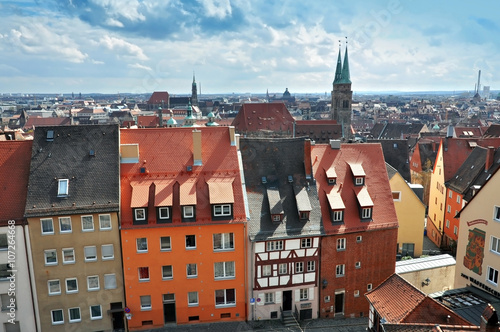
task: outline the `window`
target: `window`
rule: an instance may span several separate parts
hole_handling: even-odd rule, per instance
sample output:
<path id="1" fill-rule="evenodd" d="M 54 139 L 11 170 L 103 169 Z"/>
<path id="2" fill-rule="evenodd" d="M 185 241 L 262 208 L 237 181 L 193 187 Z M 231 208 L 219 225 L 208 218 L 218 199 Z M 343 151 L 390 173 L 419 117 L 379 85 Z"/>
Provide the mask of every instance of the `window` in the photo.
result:
<path id="1" fill-rule="evenodd" d="M 91 306 L 90 307 L 90 318 L 91 320 L 102 319 L 102 310 L 101 305 L 93 305 Z"/>
<path id="2" fill-rule="evenodd" d="M 101 248 L 102 260 L 110 260 L 114 259 L 114 248 L 113 244 L 105 244 L 107 245 L 102 245 Z"/>
<path id="3" fill-rule="evenodd" d="M 185 236 L 186 242 L 186 249 L 195 249 L 196 247 L 196 239 L 195 235 L 187 235 Z"/>
<path id="4" fill-rule="evenodd" d="M 372 290 L 372 284 L 370 283 L 368 284 L 367 285 L 367 289 L 368 291 Z"/>
<path id="5" fill-rule="evenodd" d="M 12 268 L 10 264 L 8 263 L 6 264 L 0 264 L 0 281 L 4 281 L 9 280 L 9 278 L 11 275 L 11 271 L 10 271 Z"/>
<path id="6" fill-rule="evenodd" d="M 214 263 L 214 277 L 215 279 L 224 278 L 234 278 L 235 276 L 235 262 L 233 261 L 230 261 L 226 262 L 218 262 Z"/>
<path id="7" fill-rule="evenodd" d="M 231 214 L 231 205 L 229 204 L 224 204 L 220 205 L 214 205 L 213 208 L 213 213 L 215 217 L 222 216 L 230 216 Z"/>
<path id="8" fill-rule="evenodd" d="M 312 239 L 310 238 L 304 238 L 302 239 L 301 240 L 301 248 L 311 248 L 312 246 Z"/>
<path id="9" fill-rule="evenodd" d="M 450 222 L 447 218 L 446 223 L 446 228 L 449 228 L 450 226 Z"/>
<path id="10" fill-rule="evenodd" d="M 58 182 L 58 192 L 57 196 L 60 197 L 64 197 L 68 196 L 69 179 L 59 179 Z"/>
<path id="11" fill-rule="evenodd" d="M 51 310 L 51 316 L 52 324 L 55 325 L 63 324 L 64 322 L 63 310 L 61 309 L 57 309 L 55 310 Z"/>
<path id="12" fill-rule="evenodd" d="M 8 293 L 5 293 L 0 295 L 1 305 L 1 310 L 2 312 L 9 311 L 11 308 L 16 309 L 17 309 L 17 302 L 14 294 L 9 295 Z"/>
<path id="13" fill-rule="evenodd" d="M 498 270 L 497 270 L 493 268 L 488 266 L 487 279 L 490 282 L 496 285 L 498 284 Z"/>
<path id="14" fill-rule="evenodd" d="M 271 276 L 272 272 L 272 266 L 270 265 L 263 265 L 262 268 L 262 275 L 265 276 Z"/>
<path id="15" fill-rule="evenodd" d="M 145 221 L 146 219 L 146 209 L 144 208 L 136 208 L 138 209 L 134 209 L 134 213 L 135 221 Z"/>
<path id="16" fill-rule="evenodd" d="M 334 211 L 333 212 L 333 222 L 342 222 L 343 220 L 343 211 L 341 210 L 336 210 Z"/>
<path id="17" fill-rule="evenodd" d="M 41 219 L 41 228 L 42 234 L 46 235 L 49 234 L 54 234 L 53 220 L 51 219 Z"/>
<path id="18" fill-rule="evenodd" d="M 78 291 L 78 286 L 77 279 L 75 278 L 70 278 L 66 279 L 66 293 L 77 293 Z"/>
<path id="19" fill-rule="evenodd" d="M 343 250 L 347 249 L 346 248 L 346 239 L 344 238 L 340 238 L 338 239 L 337 240 L 337 249 L 338 251 Z"/>
<path id="20" fill-rule="evenodd" d="M 301 301 L 306 300 L 308 300 L 308 289 L 306 288 L 302 288 L 304 289 L 300 289 L 299 293 L 300 295 L 300 299 Z"/>
<path id="21" fill-rule="evenodd" d="M 196 292 L 188 292 L 188 306 L 197 306 L 199 302 L 198 301 L 198 292 L 194 291 Z"/>
<path id="22" fill-rule="evenodd" d="M 355 290 L 354 293 L 354 297 L 359 297 L 359 290 Z"/>
<path id="23" fill-rule="evenodd" d="M 283 250 L 283 241 L 269 241 L 271 242 L 267 242 L 267 251 L 274 251 Z"/>
<path id="24" fill-rule="evenodd" d="M 304 263 L 302 262 L 296 262 L 295 265 L 295 273 L 303 273 L 304 271 Z"/>
<path id="25" fill-rule="evenodd" d="M 392 195 L 393 201 L 401 201 L 401 192 L 392 192 Z"/>
<path id="26" fill-rule="evenodd" d="M 452 198 L 453 194 L 451 190 L 449 190 L 449 198 Z M 436 197 L 436 199 L 437 199 L 437 198 Z"/>
<path id="27" fill-rule="evenodd" d="M 60 217 L 59 219 L 60 229 L 60 233 L 70 233 L 72 232 L 72 228 L 71 219 L 70 217 Z"/>
<path id="28" fill-rule="evenodd" d="M 265 303 L 267 304 L 274 303 L 274 293 L 272 292 L 270 293 L 265 293 Z"/>
<path id="29" fill-rule="evenodd" d="M 356 262 L 355 263 L 355 268 L 357 269 L 361 268 L 361 263 L 362 262 L 358 261 Z"/>
<path id="30" fill-rule="evenodd" d="M 187 270 L 187 277 L 190 278 L 197 277 L 197 264 L 190 263 L 192 264 L 186 264 Z"/>
<path id="31" fill-rule="evenodd" d="M 328 184 L 331 185 L 335 185 L 336 183 L 336 178 L 328 178 Z"/>
<path id="32" fill-rule="evenodd" d="M 500 239 L 496 237 L 492 236 L 491 235 L 491 239 L 490 250 L 494 252 L 495 253 L 500 254 Z"/>
<path id="33" fill-rule="evenodd" d="M 336 277 L 341 277 L 345 275 L 345 265 L 343 264 L 339 264 L 341 265 L 336 265 Z"/>
<path id="34" fill-rule="evenodd" d="M 496 221 L 500 221 L 500 207 L 496 206 L 495 205 L 494 212 L 494 218 Z"/>
<path id="35" fill-rule="evenodd" d="M 356 186 L 360 186 L 364 184 L 364 178 L 362 177 L 356 177 L 355 180 L 355 184 Z"/>
<path id="36" fill-rule="evenodd" d="M 362 208 L 362 214 L 361 218 L 364 219 L 370 219 L 371 217 L 372 208 L 371 207 L 369 208 Z"/>
<path id="37" fill-rule="evenodd" d="M 183 209 L 183 217 L 186 218 L 193 218 L 194 216 L 194 206 L 184 206 Z"/>
<path id="38" fill-rule="evenodd" d="M 91 215 L 87 216 L 83 216 L 81 217 L 82 231 L 86 232 L 93 231 L 94 231 L 94 229 L 93 216 Z"/>
<path id="39" fill-rule="evenodd" d="M 73 248 L 69 248 L 67 249 L 63 249 L 62 252 L 63 260 L 63 264 L 70 264 L 75 263 L 75 257 L 74 250 Z"/>
<path id="40" fill-rule="evenodd" d="M 447 208 L 447 212 L 450 213 L 451 213 L 451 205 L 448 205 Z"/>
<path id="41" fill-rule="evenodd" d="M 57 280 L 49 280 L 48 283 L 48 294 L 51 295 L 57 295 L 61 294 L 61 291 L 60 282 L 57 278 Z"/>
<path id="42" fill-rule="evenodd" d="M 139 267 L 138 270 L 139 277 L 139 281 L 149 281 L 150 278 L 149 273 L 149 267 Z"/>
<path id="43" fill-rule="evenodd" d="M 357 236 L 356 239 L 357 244 L 358 243 L 362 242 L 362 236 Z"/>
<path id="44" fill-rule="evenodd" d="M 234 237 L 233 233 L 215 233 L 217 234 L 213 234 L 213 247 L 214 251 L 221 250 L 230 250 L 234 249 Z"/>
<path id="45" fill-rule="evenodd" d="M 46 250 L 44 251 L 45 261 L 45 265 L 57 265 L 57 254 L 55 249 L 50 249 L 52 250 Z"/>
<path id="46" fill-rule="evenodd" d="M 147 252 L 148 251 L 147 238 L 137 238 L 136 241 L 137 252 L 139 253 L 143 252 Z"/>
<path id="47" fill-rule="evenodd" d="M 215 302 L 216 306 L 226 306 L 235 305 L 235 289 L 223 289 L 219 290 L 215 290 Z"/>
<path id="48" fill-rule="evenodd" d="M 167 251 L 171 250 L 171 240 L 170 236 L 166 236 L 164 237 L 160 237 L 160 250 L 163 251 Z"/>
<path id="49" fill-rule="evenodd" d="M 141 310 L 151 310 L 152 306 L 151 305 L 151 297 L 150 295 L 146 295 L 144 296 L 140 296 Z"/>
<path id="50" fill-rule="evenodd" d="M 159 207 L 158 210 L 158 215 L 159 219 L 165 220 L 163 219 L 169 219 L 169 208 L 167 207 Z"/>
<path id="51" fill-rule="evenodd" d="M 71 323 L 79 322 L 81 321 L 81 317 L 80 308 L 78 307 L 74 308 L 70 308 L 68 309 L 69 321 Z"/>
<path id="52" fill-rule="evenodd" d="M 98 274 L 94 276 L 88 276 L 87 279 L 87 285 L 88 291 L 95 291 L 100 289 L 99 280 Z"/>
<path id="53" fill-rule="evenodd" d="M 165 279 L 172 279 L 173 277 L 173 272 L 172 265 L 165 265 L 167 266 L 162 266 L 162 278 Z"/>
<path id="54" fill-rule="evenodd" d="M 116 275 L 114 274 L 105 274 L 104 277 L 104 289 L 115 289 L 117 288 Z"/>
<path id="55" fill-rule="evenodd" d="M 111 218 L 112 217 L 108 214 L 102 214 L 104 215 L 99 215 L 99 222 L 100 230 L 108 230 L 112 229 Z"/>
<path id="56" fill-rule="evenodd" d="M 282 216 L 279 214 L 275 214 L 277 215 L 272 215 L 272 220 L 276 222 L 280 222 L 282 220 Z"/>
<path id="57" fill-rule="evenodd" d="M 312 272 L 315 271 L 315 261 L 308 261 L 307 264 L 307 270 L 308 272 Z"/>
<path id="58" fill-rule="evenodd" d="M 455 224 L 454 229 L 454 234 L 457 235 L 458 235 L 458 228 Z"/>
<path id="59" fill-rule="evenodd" d="M 84 251 L 85 259 L 86 262 L 97 261 L 97 255 L 96 246 L 87 246 L 89 247 L 84 247 Z"/>
<path id="60" fill-rule="evenodd" d="M 288 264 L 286 263 L 280 263 L 279 266 L 279 274 L 287 274 L 287 268 Z"/>
<path id="61" fill-rule="evenodd" d="M 461 201 L 461 200 L 460 196 L 457 194 L 457 200 L 456 200 L 459 205 Z"/>

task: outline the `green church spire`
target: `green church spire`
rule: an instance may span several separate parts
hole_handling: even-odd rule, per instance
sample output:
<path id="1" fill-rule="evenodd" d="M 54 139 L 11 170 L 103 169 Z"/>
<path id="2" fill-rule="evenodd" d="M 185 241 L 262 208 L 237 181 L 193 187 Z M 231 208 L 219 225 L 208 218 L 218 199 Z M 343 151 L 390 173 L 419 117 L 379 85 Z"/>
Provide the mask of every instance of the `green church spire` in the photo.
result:
<path id="1" fill-rule="evenodd" d="M 347 84 L 351 84 L 349 66 L 348 59 L 347 40 L 346 43 L 346 47 L 344 59 L 344 63 L 342 67 L 342 70 L 341 79 L 340 83 Z"/>
<path id="2" fill-rule="evenodd" d="M 341 82 L 342 77 L 342 73 L 341 54 L 341 49 L 339 44 L 339 50 L 337 64 L 336 69 L 335 76 L 333 84 L 337 84 Z"/>

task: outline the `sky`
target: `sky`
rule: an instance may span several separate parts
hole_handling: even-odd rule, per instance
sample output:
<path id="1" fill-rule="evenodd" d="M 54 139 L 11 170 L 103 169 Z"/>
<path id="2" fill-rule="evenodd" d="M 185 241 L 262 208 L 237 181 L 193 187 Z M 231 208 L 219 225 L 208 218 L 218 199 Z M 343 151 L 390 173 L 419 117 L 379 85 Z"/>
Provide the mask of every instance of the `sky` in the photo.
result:
<path id="1" fill-rule="evenodd" d="M 474 90 L 478 75 L 481 69 L 481 85 L 491 86 L 492 91 L 500 89 L 500 1 L 402 0 L 375 1 L 359 0 L 69 0 L 1 1 L 0 7 L 0 93 L 149 93 L 153 91 L 167 91 L 171 94 L 190 94 L 193 72 L 201 94 L 229 93 L 282 94 L 287 87 L 291 93 L 330 93 L 340 45 L 343 57 L 347 41 L 352 88 L 354 92 Z"/>

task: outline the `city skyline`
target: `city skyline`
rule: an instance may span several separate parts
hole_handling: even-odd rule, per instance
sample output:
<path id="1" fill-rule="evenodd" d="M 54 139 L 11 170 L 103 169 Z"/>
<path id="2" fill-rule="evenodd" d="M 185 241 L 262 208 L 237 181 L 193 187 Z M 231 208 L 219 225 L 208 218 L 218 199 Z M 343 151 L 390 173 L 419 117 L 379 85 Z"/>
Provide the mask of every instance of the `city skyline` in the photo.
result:
<path id="1" fill-rule="evenodd" d="M 500 48 L 496 41 L 500 27 L 495 17 L 500 5 L 490 0 L 483 4 L 427 1 L 407 2 L 392 0 L 384 3 L 311 1 L 306 4 L 293 1 L 270 3 L 263 1 L 200 0 L 163 2 L 130 0 L 123 2 L 105 0 L 65 1 L 5 1 L 0 4 L 0 47 L 5 51 L 0 54 L 0 93 L 115 93 L 119 92 L 140 93 L 163 90 L 175 94 L 189 94 L 194 73 L 201 93 L 259 93 L 283 91 L 287 88 L 293 93 L 330 93 L 340 42 L 343 56 L 347 38 L 353 92 L 396 91 L 474 90 L 478 71 L 481 70 L 481 86 L 488 85 L 495 91 L 500 85 L 500 79 L 494 76 L 500 66 L 496 55 Z"/>

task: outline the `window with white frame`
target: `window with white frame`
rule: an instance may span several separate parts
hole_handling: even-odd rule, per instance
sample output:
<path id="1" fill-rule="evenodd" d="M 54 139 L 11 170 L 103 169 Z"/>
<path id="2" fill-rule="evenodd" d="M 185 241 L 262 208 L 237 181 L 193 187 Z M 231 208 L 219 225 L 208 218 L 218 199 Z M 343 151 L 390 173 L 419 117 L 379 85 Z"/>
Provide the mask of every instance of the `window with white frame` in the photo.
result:
<path id="1" fill-rule="evenodd" d="M 137 208 L 135 209 L 134 210 L 134 217 L 135 221 L 146 221 L 146 209 L 144 208 Z"/>
<path id="2" fill-rule="evenodd" d="M 268 292 L 270 293 L 265 293 L 265 304 L 275 303 L 273 302 L 275 302 L 274 297 L 274 292 Z"/>
<path id="3" fill-rule="evenodd" d="M 105 274 L 104 277 L 104 289 L 116 289 L 117 287 L 116 275 L 114 274 Z"/>
<path id="4" fill-rule="evenodd" d="M 234 306 L 236 302 L 235 299 L 235 289 L 221 289 L 215 291 L 215 302 L 216 306 Z"/>
<path id="5" fill-rule="evenodd" d="M 183 206 L 183 217 L 186 218 L 193 218 L 194 216 L 194 206 Z"/>
<path id="6" fill-rule="evenodd" d="M 97 275 L 93 275 L 95 276 L 88 276 L 87 279 L 87 285 L 88 291 L 95 291 L 100 289 L 99 280 L 99 276 Z"/>
<path id="7" fill-rule="evenodd" d="M 272 220 L 276 222 L 278 222 L 282 220 L 282 218 L 281 214 L 274 214 L 276 215 L 272 215 Z"/>
<path id="8" fill-rule="evenodd" d="M 274 251 L 283 250 L 283 241 L 281 240 L 279 241 L 271 241 L 267 242 L 267 251 Z"/>
<path id="9" fill-rule="evenodd" d="M 457 200 L 456 200 L 459 205 L 461 201 L 461 200 L 460 196 L 457 194 Z"/>
<path id="10" fill-rule="evenodd" d="M 447 218 L 446 220 L 446 224 L 445 222 L 446 228 L 448 228 L 450 227 L 450 222 Z"/>
<path id="11" fill-rule="evenodd" d="M 57 196 L 60 197 L 64 197 L 68 196 L 69 188 L 69 180 L 67 179 L 59 179 L 58 182 L 58 192 Z"/>
<path id="12" fill-rule="evenodd" d="M 355 290 L 354 293 L 354 297 L 359 297 L 359 290 Z"/>
<path id="13" fill-rule="evenodd" d="M 151 297 L 150 295 L 146 295 L 144 296 L 140 296 L 141 310 L 151 310 L 152 308 L 151 301 Z"/>
<path id="14" fill-rule="evenodd" d="M 186 249 L 195 249 L 196 247 L 196 236 L 194 235 L 187 235 L 185 236 L 186 244 Z"/>
<path id="15" fill-rule="evenodd" d="M 494 284 L 494 285 L 498 285 L 498 277 L 499 271 L 489 266 L 488 265 L 487 277 L 487 281 L 488 281 Z"/>
<path id="16" fill-rule="evenodd" d="M 166 266 L 162 266 L 162 279 L 166 280 L 167 279 L 172 279 L 173 277 L 173 270 L 172 265 L 164 265 Z"/>
<path id="17" fill-rule="evenodd" d="M 75 262 L 75 256 L 74 249 L 72 248 L 64 248 L 66 249 L 62 249 L 63 263 L 64 264 L 74 264 Z"/>
<path id="18" fill-rule="evenodd" d="M 187 276 L 188 278 L 192 278 L 197 277 L 197 264 L 191 263 L 186 265 Z"/>
<path id="19" fill-rule="evenodd" d="M 338 239 L 337 240 L 337 249 L 338 251 L 343 250 L 347 249 L 346 248 L 346 239 L 344 238 L 340 238 Z"/>
<path id="20" fill-rule="evenodd" d="M 64 319 L 63 310 L 61 309 L 54 309 L 56 310 L 51 310 L 51 317 L 52 325 L 57 325 L 62 324 L 64 323 Z"/>
<path id="21" fill-rule="evenodd" d="M 49 218 L 45 219 L 41 219 L 41 231 L 43 235 L 54 234 L 54 231 L 53 220 Z"/>
<path id="22" fill-rule="evenodd" d="M 272 266 L 270 265 L 263 265 L 262 268 L 262 275 L 265 276 L 271 276 L 272 272 Z"/>
<path id="23" fill-rule="evenodd" d="M 310 213 L 309 211 L 301 211 L 299 215 L 299 216 L 301 220 L 305 220 L 309 219 Z"/>
<path id="24" fill-rule="evenodd" d="M 279 266 L 279 273 L 280 275 L 287 274 L 288 271 L 287 270 L 288 263 L 280 263 Z"/>
<path id="25" fill-rule="evenodd" d="M 399 191 L 393 191 L 392 194 L 393 201 L 401 201 L 401 192 Z"/>
<path id="26" fill-rule="evenodd" d="M 90 318 L 91 320 L 102 319 L 102 309 L 101 305 L 92 305 L 89 307 L 90 311 Z"/>
<path id="27" fill-rule="evenodd" d="M 500 221 L 500 207 L 496 206 L 494 208 L 494 218 L 496 221 Z"/>
<path id="28" fill-rule="evenodd" d="M 362 242 L 362 236 L 357 236 L 356 239 L 357 244 L 358 243 Z"/>
<path id="29" fill-rule="evenodd" d="M 149 281 L 150 279 L 149 271 L 149 267 L 139 267 L 138 269 L 139 281 Z"/>
<path id="30" fill-rule="evenodd" d="M 51 295 L 60 295 L 61 293 L 60 279 L 55 279 L 53 280 L 49 280 L 48 283 L 48 294 Z"/>
<path id="31" fill-rule="evenodd" d="M 45 261 L 45 265 L 57 265 L 57 253 L 55 249 L 51 249 L 49 250 L 45 250 L 44 253 Z"/>
<path id="32" fill-rule="evenodd" d="M 303 288 L 299 290 L 300 298 L 301 302 L 302 301 L 308 300 L 308 288 Z"/>
<path id="33" fill-rule="evenodd" d="M 213 207 L 213 211 L 214 217 L 223 216 L 230 216 L 231 214 L 231 205 L 229 204 L 223 204 L 219 205 L 214 205 Z"/>
<path id="34" fill-rule="evenodd" d="M 234 278 L 235 276 L 235 262 L 233 261 L 230 261 L 226 262 L 218 262 L 214 263 L 214 277 L 215 279 L 228 278 Z"/>
<path id="35" fill-rule="evenodd" d="M 198 296 L 198 292 L 194 291 L 195 292 L 188 292 L 188 306 L 197 306 L 199 303 Z"/>
<path id="36" fill-rule="evenodd" d="M 491 235 L 491 240 L 490 249 L 491 251 L 497 254 L 500 254 L 500 239 L 496 237 L 492 236 Z"/>
<path id="37" fill-rule="evenodd" d="M 336 265 L 336 277 L 341 277 L 345 275 L 345 265 L 343 264 L 339 264 L 341 265 Z"/>
<path id="38" fill-rule="evenodd" d="M 453 194 L 453 193 L 450 189 L 448 192 L 449 198 L 452 198 Z"/>
<path id="39" fill-rule="evenodd" d="M 315 271 L 315 261 L 308 261 L 307 264 L 307 270 L 308 272 L 312 272 Z"/>
<path id="40" fill-rule="evenodd" d="M 214 251 L 223 250 L 233 250 L 234 248 L 234 234 L 232 233 L 216 233 L 214 234 L 213 235 L 213 247 Z"/>
<path id="41" fill-rule="evenodd" d="M 361 218 L 364 219 L 369 219 L 371 218 L 372 208 L 370 207 L 368 208 L 362 208 L 362 213 Z"/>
<path id="42" fill-rule="evenodd" d="M 158 215 L 159 219 L 165 220 L 170 218 L 169 212 L 169 208 L 167 207 L 159 207 L 158 210 Z"/>
<path id="43" fill-rule="evenodd" d="M 114 259 L 114 248 L 113 244 L 104 244 L 106 245 L 101 245 L 101 250 L 102 260 L 110 260 Z"/>
<path id="44" fill-rule="evenodd" d="M 68 278 L 65 280 L 66 284 L 66 293 L 77 293 L 78 291 L 78 283 L 76 278 Z"/>
<path id="45" fill-rule="evenodd" d="M 92 215 L 88 215 L 86 216 L 82 216 L 81 218 L 82 230 L 83 232 L 87 232 L 94 231 L 94 226 L 93 217 Z"/>
<path id="46" fill-rule="evenodd" d="M 333 222 L 342 222 L 343 220 L 343 210 L 335 210 L 334 209 L 332 219 L 333 217 Z"/>
<path id="47" fill-rule="evenodd" d="M 70 308 L 68 309 L 69 321 L 70 323 L 81 322 L 81 315 L 79 306 L 74 308 Z"/>
<path id="48" fill-rule="evenodd" d="M 304 263 L 302 262 L 296 262 L 295 265 L 295 273 L 303 273 L 304 271 Z"/>
<path id="49" fill-rule="evenodd" d="M 112 229 L 111 219 L 111 215 L 109 214 L 102 214 L 100 215 L 99 216 L 99 222 L 100 230 L 108 230 Z"/>
<path id="50" fill-rule="evenodd" d="M 451 213 L 451 205 L 448 205 L 447 208 L 447 212 L 450 213 Z"/>
<path id="51" fill-rule="evenodd" d="M 84 247 L 84 258 L 85 262 L 90 262 L 97 261 L 97 253 L 96 246 L 86 246 L 88 247 Z"/>
<path id="52" fill-rule="evenodd" d="M 305 238 L 301 239 L 301 248 L 311 248 L 312 246 L 312 238 Z"/>
<path id="53" fill-rule="evenodd" d="M 356 262 L 355 263 L 355 268 L 357 269 L 361 268 L 361 263 L 362 262 L 358 261 Z"/>
<path id="54" fill-rule="evenodd" d="M 137 238 L 136 240 L 136 244 L 137 252 L 140 253 L 147 252 L 148 250 L 147 238 Z"/>
<path id="55" fill-rule="evenodd" d="M 457 235 L 458 235 L 458 228 L 455 224 L 454 226 L 454 234 Z"/>
<path id="56" fill-rule="evenodd" d="M 70 233 L 72 232 L 72 228 L 71 219 L 70 217 L 60 217 L 59 220 L 60 229 L 60 233 Z"/>
<path id="57" fill-rule="evenodd" d="M 368 291 L 372 290 L 372 284 L 370 283 L 368 284 L 367 285 L 367 289 Z"/>
<path id="58" fill-rule="evenodd" d="M 355 177 L 355 184 L 356 186 L 360 186 L 364 184 L 364 177 Z"/>
<path id="59" fill-rule="evenodd" d="M 171 240 L 170 236 L 163 236 L 165 237 L 160 237 L 160 250 L 163 251 L 167 251 L 171 250 Z"/>

